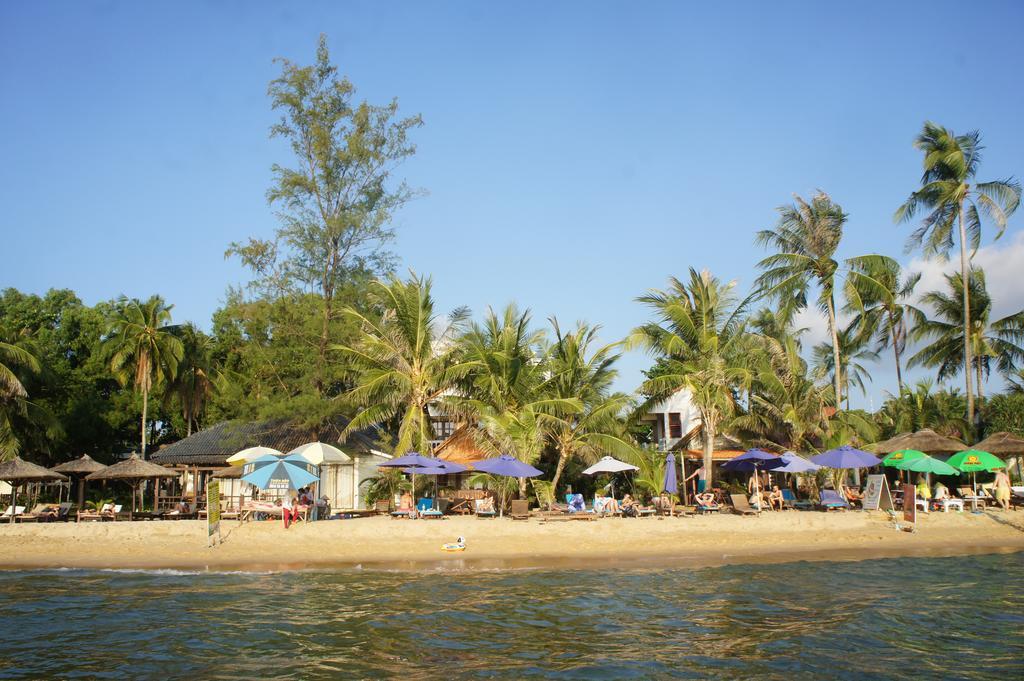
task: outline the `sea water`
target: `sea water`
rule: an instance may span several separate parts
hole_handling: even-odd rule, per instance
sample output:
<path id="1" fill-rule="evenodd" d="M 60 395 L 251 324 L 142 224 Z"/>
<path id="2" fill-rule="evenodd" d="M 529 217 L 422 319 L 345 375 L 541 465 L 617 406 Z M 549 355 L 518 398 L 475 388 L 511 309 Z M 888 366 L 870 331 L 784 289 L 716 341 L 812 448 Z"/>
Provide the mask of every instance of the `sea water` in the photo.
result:
<path id="1" fill-rule="evenodd" d="M 359 570 L 266 572 L 51 570 L 0 572 L 0 678 L 316 679 L 321 678 L 547 678 L 856 679 L 907 678 L 1024 679 L 1024 553 L 947 558 L 921 558 L 731 566 L 700 569 L 619 569 L 590 560 L 578 570 Z"/>

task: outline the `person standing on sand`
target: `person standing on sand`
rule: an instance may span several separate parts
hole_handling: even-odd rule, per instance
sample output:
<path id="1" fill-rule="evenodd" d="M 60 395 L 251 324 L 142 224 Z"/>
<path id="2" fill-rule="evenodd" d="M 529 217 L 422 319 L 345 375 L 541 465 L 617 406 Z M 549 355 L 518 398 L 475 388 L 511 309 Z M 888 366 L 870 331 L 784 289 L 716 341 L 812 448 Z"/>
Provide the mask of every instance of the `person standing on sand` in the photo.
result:
<path id="1" fill-rule="evenodd" d="M 694 492 L 694 496 L 705 491 L 707 475 L 707 470 L 703 464 L 684 480 L 684 484 L 687 482 L 696 478 L 696 480 L 693 485 Z"/>
<path id="2" fill-rule="evenodd" d="M 287 530 L 296 515 L 293 510 L 295 504 L 295 500 L 288 489 L 283 497 L 281 502 L 284 527 Z"/>
<path id="3" fill-rule="evenodd" d="M 1004 511 L 1008 511 L 1011 491 L 1011 484 L 1010 479 L 1004 468 L 999 468 L 996 472 L 994 483 L 995 500 L 1002 506 Z"/>

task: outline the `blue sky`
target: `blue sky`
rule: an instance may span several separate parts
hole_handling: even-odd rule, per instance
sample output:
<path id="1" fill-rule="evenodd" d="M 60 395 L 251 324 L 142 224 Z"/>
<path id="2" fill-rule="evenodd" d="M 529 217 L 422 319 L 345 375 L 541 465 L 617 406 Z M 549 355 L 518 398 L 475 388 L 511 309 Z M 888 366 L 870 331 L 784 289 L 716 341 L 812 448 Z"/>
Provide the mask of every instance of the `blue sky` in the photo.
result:
<path id="1" fill-rule="evenodd" d="M 910 144 L 925 118 L 959 130 L 982 129 L 987 147 L 982 179 L 1024 174 L 1020 35 L 1024 6 L 1016 2 L 849 3 L 827 8 L 821 3 L 498 3 L 8 2 L 0 5 L 0 202 L 4 249 L 15 255 L 0 273 L 0 284 L 40 293 L 51 287 L 72 287 L 89 304 L 121 294 L 143 297 L 158 291 L 174 304 L 176 317 L 206 325 L 228 287 L 247 276 L 222 254 L 231 241 L 272 234 L 276 222 L 264 199 L 273 162 L 289 162 L 287 150 L 266 136 L 274 117 L 265 94 L 277 55 L 308 64 L 320 32 L 328 34 L 333 59 L 371 102 L 398 96 L 403 112 L 423 114 L 418 155 L 403 168 L 409 182 L 430 192 L 399 215 L 397 251 L 404 267 L 431 274 L 443 309 L 468 304 L 476 313 L 515 300 L 536 316 L 601 323 L 611 341 L 647 318 L 633 298 L 694 266 L 749 287 L 762 252 L 753 246 L 753 231 L 773 225 L 776 206 L 821 187 L 851 213 L 841 255 L 882 252 L 912 263 L 902 250 L 910 227 L 893 225 L 891 215 L 920 178 L 920 157 Z M 1024 306 L 1016 275 L 1024 260 L 1018 215 L 1005 238 L 982 253 L 999 285 L 992 293 L 1003 312 Z M 878 365 L 865 407 L 879 402 L 896 384 L 890 361 Z M 633 389 L 649 359 L 633 354 L 623 359 L 621 388 Z M 913 263 L 935 281 L 944 265 Z M 805 321 L 823 339 L 823 323 L 811 313 Z"/>

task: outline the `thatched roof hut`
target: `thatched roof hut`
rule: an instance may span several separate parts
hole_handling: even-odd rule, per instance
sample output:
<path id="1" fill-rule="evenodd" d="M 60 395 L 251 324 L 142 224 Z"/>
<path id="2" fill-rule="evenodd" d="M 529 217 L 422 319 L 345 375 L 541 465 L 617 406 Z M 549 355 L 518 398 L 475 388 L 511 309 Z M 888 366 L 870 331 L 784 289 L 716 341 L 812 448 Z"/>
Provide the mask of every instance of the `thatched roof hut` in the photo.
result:
<path id="1" fill-rule="evenodd" d="M 991 435 L 974 445 L 973 449 L 987 452 L 995 455 L 1006 456 L 1017 456 L 1024 455 L 1024 438 L 1008 432 L 998 432 Z"/>
<path id="2" fill-rule="evenodd" d="M 474 463 L 492 456 L 478 445 L 473 432 L 469 426 L 464 425 L 459 427 L 445 440 L 435 448 L 433 453 L 438 459 L 458 463 L 466 466 L 472 471 Z"/>
<path id="3" fill-rule="evenodd" d="M 110 480 L 114 479 L 139 480 L 166 477 L 170 478 L 177 477 L 178 473 L 159 465 L 140 459 L 137 454 L 132 454 L 128 459 L 104 468 L 88 475 L 87 480 Z"/>
<path id="4" fill-rule="evenodd" d="M 930 429 L 924 429 L 911 433 L 904 433 L 884 441 L 869 445 L 865 448 L 877 454 L 886 454 L 907 449 L 917 450 L 930 454 L 950 454 L 965 450 L 967 446 L 958 440 L 941 435 Z"/>
<path id="5" fill-rule="evenodd" d="M 94 460 L 89 455 L 85 454 L 80 457 L 63 463 L 53 467 L 50 470 L 69 475 L 87 475 L 105 469 L 107 466 Z"/>
<path id="6" fill-rule="evenodd" d="M 65 475 L 16 457 L 0 464 L 0 480 L 10 483 L 12 488 L 11 493 L 12 507 L 16 506 L 17 490 L 21 483 L 32 482 L 63 481 L 68 479 Z M 14 523 L 15 515 L 13 507 L 9 522 Z"/>

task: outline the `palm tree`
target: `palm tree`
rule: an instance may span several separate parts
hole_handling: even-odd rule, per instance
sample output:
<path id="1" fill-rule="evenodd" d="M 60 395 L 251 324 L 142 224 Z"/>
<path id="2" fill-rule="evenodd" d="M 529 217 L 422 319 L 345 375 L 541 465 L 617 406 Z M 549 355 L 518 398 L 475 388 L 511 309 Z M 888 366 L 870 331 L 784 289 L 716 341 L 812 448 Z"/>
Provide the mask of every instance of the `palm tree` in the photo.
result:
<path id="1" fill-rule="evenodd" d="M 894 355 L 896 372 L 899 392 L 903 390 L 901 356 L 905 349 L 908 336 L 908 318 L 913 323 L 923 318 L 923 313 L 909 302 L 915 288 L 921 277 L 921 273 L 914 273 L 904 278 L 899 263 L 889 258 L 882 258 L 868 261 L 856 260 L 851 266 L 846 283 L 847 313 L 855 313 L 850 328 L 856 328 L 858 336 L 866 340 L 874 339 L 876 353 L 892 347 Z"/>
<path id="2" fill-rule="evenodd" d="M 834 257 L 840 242 L 847 215 L 826 193 L 819 191 L 809 202 L 796 195 L 794 204 L 780 207 L 778 223 L 773 230 L 762 230 L 757 233 L 756 244 L 778 251 L 760 261 L 759 267 L 765 270 L 754 284 L 765 295 L 774 298 L 787 307 L 794 305 L 798 308 L 806 308 L 809 289 L 814 282 L 820 289 L 817 301 L 819 308 L 826 313 L 831 336 L 834 365 L 841 365 L 834 291 L 839 264 Z M 840 377 L 836 374 L 834 382 L 837 409 L 842 395 Z"/>
<path id="3" fill-rule="evenodd" d="M 146 456 L 147 438 L 148 397 L 153 387 L 175 376 L 178 364 L 182 358 L 184 349 L 181 341 L 174 333 L 174 329 L 169 326 L 173 305 L 168 305 L 159 295 L 154 295 L 144 302 L 122 296 L 113 310 L 105 342 L 110 354 L 110 368 L 115 378 L 126 387 L 130 382 L 143 396 L 143 405 L 141 419 L 141 451 L 143 460 Z"/>
<path id="4" fill-rule="evenodd" d="M 31 399 L 25 384 L 26 379 L 40 376 L 44 368 L 39 358 L 39 350 L 27 335 L 21 334 L 15 337 L 0 341 L 0 462 L 20 454 L 24 444 L 24 432 L 40 432 L 51 438 L 61 435 L 60 424 L 49 410 Z"/>
<path id="5" fill-rule="evenodd" d="M 658 321 L 634 329 L 627 341 L 627 347 L 643 347 L 658 358 L 661 370 L 641 384 L 641 392 L 650 396 L 649 403 L 661 400 L 682 389 L 688 389 L 701 416 L 704 438 L 704 465 L 710 476 L 715 439 L 720 424 L 736 412 L 738 391 L 749 385 L 752 375 L 746 349 L 748 336 L 744 330 L 745 301 L 737 304 L 732 290 L 736 282 L 724 284 L 707 271 L 699 273 L 691 267 L 687 283 L 674 278 L 668 291 L 653 290 L 637 300 L 655 310 Z"/>
<path id="6" fill-rule="evenodd" d="M 412 275 L 404 281 L 393 275 L 388 279 L 373 282 L 368 293 L 372 313 L 346 307 L 343 313 L 360 325 L 360 335 L 354 344 L 333 346 L 354 369 L 356 385 L 348 394 L 348 399 L 362 409 L 345 427 L 342 437 L 361 429 L 399 419 L 398 438 L 394 451 L 401 453 L 414 449 L 424 453 L 430 453 L 430 443 L 434 438 L 429 407 L 441 404 L 441 398 L 454 387 L 461 375 L 454 340 L 468 316 L 466 308 L 456 309 L 443 324 L 435 312 L 431 279 Z"/>
<path id="7" fill-rule="evenodd" d="M 169 406 L 172 398 L 177 397 L 186 426 L 186 436 L 192 435 L 193 426 L 199 427 L 201 417 L 210 398 L 220 390 L 225 381 L 225 376 L 214 359 L 213 350 L 213 339 L 190 322 L 176 328 L 176 334 L 182 342 L 183 353 L 176 372 L 169 384 L 165 396 L 165 406 Z"/>
<path id="8" fill-rule="evenodd" d="M 853 325 L 839 331 L 838 337 L 840 364 L 839 381 L 842 386 L 847 409 L 849 409 L 849 396 L 851 384 L 866 394 L 864 379 L 869 377 L 869 372 L 862 362 L 879 360 L 878 353 L 866 347 L 866 340 L 858 335 Z M 834 353 L 829 343 L 821 343 L 813 348 L 814 375 L 819 378 L 830 376 L 835 381 Z"/>
<path id="9" fill-rule="evenodd" d="M 967 431 L 968 424 L 964 417 L 965 411 L 965 398 L 956 391 L 933 391 L 933 383 L 927 379 L 916 382 L 913 388 L 906 386 L 898 396 L 889 396 L 878 413 L 877 418 L 887 436 L 929 428 L 943 435 L 958 437 L 964 437 Z"/>
<path id="10" fill-rule="evenodd" d="M 547 357 L 546 368 L 550 376 L 541 389 L 554 397 L 569 400 L 576 398 L 582 402 L 582 412 L 569 411 L 546 417 L 548 433 L 558 453 L 558 462 L 551 483 L 553 494 L 557 495 L 557 486 L 567 462 L 578 457 L 593 461 L 607 451 L 622 456 L 629 456 L 635 449 L 625 434 L 625 423 L 622 416 L 629 404 L 629 397 L 621 393 L 609 394 L 611 384 L 618 373 L 612 367 L 621 355 L 614 352 L 619 343 L 602 346 L 592 350 L 599 328 L 581 324 L 571 333 L 563 333 L 556 319 L 551 318 L 555 340 Z"/>
<path id="11" fill-rule="evenodd" d="M 979 247 L 981 239 L 981 214 L 987 215 L 997 228 L 996 240 L 1004 233 L 1008 217 L 1019 207 L 1022 186 L 1012 178 L 987 182 L 974 182 L 983 148 L 978 130 L 957 136 L 947 128 L 927 121 L 913 145 L 924 153 L 924 169 L 921 185 L 896 212 L 894 218 L 897 223 L 911 220 L 920 210 L 927 213 L 919 227 L 913 232 L 908 241 L 908 248 L 922 248 L 927 256 L 946 256 L 954 244 L 954 224 L 958 225 L 958 237 L 960 249 L 960 274 L 963 281 L 968 280 L 971 256 L 968 252 L 968 242 L 972 253 Z M 971 375 L 972 357 L 969 334 L 962 332 L 963 349 L 961 353 L 965 377 L 968 422 L 974 422 L 974 394 Z M 966 329 L 971 319 L 970 285 L 962 287 L 961 326 Z"/>
<path id="12" fill-rule="evenodd" d="M 977 395 L 981 398 L 983 379 L 989 375 L 993 359 L 1001 373 L 1012 374 L 1024 357 L 1024 310 L 990 323 L 992 303 L 986 287 L 984 271 L 972 267 L 969 274 L 969 297 L 973 302 L 968 326 L 969 332 L 965 343 L 962 320 L 964 295 L 961 275 L 952 273 L 945 276 L 949 288 L 948 292 L 934 291 L 924 295 L 920 301 L 934 310 L 934 317 L 920 320 L 911 333 L 915 341 L 931 341 L 910 359 L 910 363 L 936 369 L 938 381 L 943 381 L 955 375 L 966 366 L 975 373 Z M 964 364 L 964 348 L 971 353 L 971 365 Z"/>

